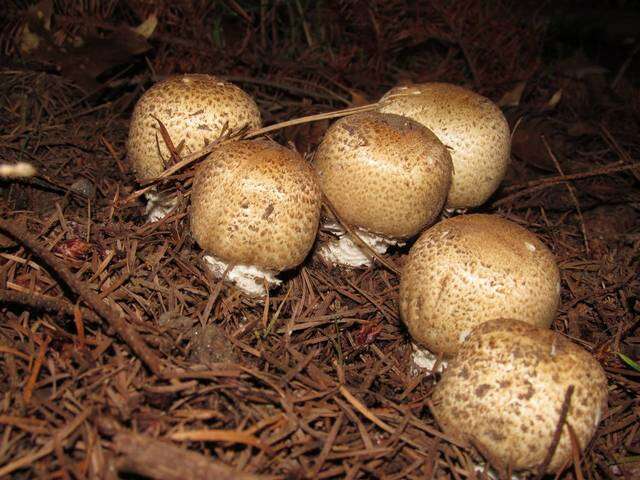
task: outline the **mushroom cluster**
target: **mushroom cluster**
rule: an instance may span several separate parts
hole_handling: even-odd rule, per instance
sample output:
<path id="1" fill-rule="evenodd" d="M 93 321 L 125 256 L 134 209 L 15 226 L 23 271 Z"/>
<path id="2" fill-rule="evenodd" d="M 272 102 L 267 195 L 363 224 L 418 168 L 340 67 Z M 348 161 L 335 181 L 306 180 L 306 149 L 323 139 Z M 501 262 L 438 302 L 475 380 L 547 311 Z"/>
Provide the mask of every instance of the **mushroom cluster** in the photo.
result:
<path id="1" fill-rule="evenodd" d="M 315 155 L 314 164 L 323 193 L 341 219 L 356 230 L 358 236 L 379 254 L 384 253 L 389 245 L 400 244 L 419 233 L 434 221 L 442 208 L 451 183 L 452 163 L 449 153 L 437 137 L 428 129 L 417 122 L 399 115 L 368 112 L 342 118 L 329 128 Z M 370 256 L 353 241 L 329 211 L 324 227 L 339 237 L 320 247 L 320 254 L 332 263 L 357 267 L 371 265 Z"/>
<path id="2" fill-rule="evenodd" d="M 259 298 L 281 282 L 276 275 L 303 263 L 317 239 L 323 203 L 327 206 L 321 228 L 326 234 L 316 250 L 327 263 L 359 268 L 372 266 L 372 254 L 383 254 L 390 245 L 403 245 L 418 236 L 407 256 L 400 277 L 399 312 L 417 349 L 413 360 L 428 369 L 436 362 L 445 368 L 433 391 L 433 413 L 442 428 L 462 442 L 476 447 L 492 466 L 505 472 L 544 468 L 549 472 L 559 472 L 572 456 L 571 428 L 580 449 L 586 448 L 607 406 L 607 381 L 600 364 L 589 353 L 550 329 L 560 302 L 560 273 L 552 252 L 535 235 L 513 221 L 491 214 L 463 214 L 436 222 L 445 208 L 458 213 L 483 204 L 496 191 L 506 172 L 510 155 L 510 129 L 500 109 L 486 98 L 464 88 L 440 82 L 393 88 L 378 102 L 376 110 L 340 118 L 327 131 L 311 163 L 292 150 L 267 139 L 222 141 L 197 168 L 191 193 L 190 229 L 212 274 Z M 238 87 L 205 74 L 173 77 L 152 87 L 135 106 L 127 151 L 139 181 L 158 176 L 171 163 L 170 143 L 177 152 L 194 152 L 216 139 L 224 131 L 260 127 L 260 113 L 254 101 Z M 560 428 L 562 432 L 556 446 L 553 434 Z M 553 445 L 553 457 L 544 460 Z"/>
<path id="3" fill-rule="evenodd" d="M 400 114 L 416 120 L 433 131 L 447 147 L 451 148 L 454 172 L 452 185 L 447 198 L 446 206 L 450 209 L 463 209 L 480 206 L 495 192 L 506 173 L 509 161 L 511 144 L 509 126 L 501 110 L 490 100 L 465 88 L 446 83 L 427 83 L 393 88 L 380 99 L 382 112 Z"/>
<path id="4" fill-rule="evenodd" d="M 261 126 L 261 115 L 255 101 L 246 93 L 235 85 L 210 75 L 196 74 L 172 76 L 156 84 L 143 94 L 136 104 L 131 119 L 127 144 L 127 154 L 133 168 L 137 180 L 142 182 L 159 176 L 172 162 L 172 154 L 163 135 L 163 127 L 176 151 L 183 156 L 198 151 L 216 139 L 226 130 L 234 131 L 244 127 L 256 128 Z M 146 212 L 151 222 L 163 217 L 175 207 L 175 199 L 153 191 L 146 195 L 148 200 Z"/>

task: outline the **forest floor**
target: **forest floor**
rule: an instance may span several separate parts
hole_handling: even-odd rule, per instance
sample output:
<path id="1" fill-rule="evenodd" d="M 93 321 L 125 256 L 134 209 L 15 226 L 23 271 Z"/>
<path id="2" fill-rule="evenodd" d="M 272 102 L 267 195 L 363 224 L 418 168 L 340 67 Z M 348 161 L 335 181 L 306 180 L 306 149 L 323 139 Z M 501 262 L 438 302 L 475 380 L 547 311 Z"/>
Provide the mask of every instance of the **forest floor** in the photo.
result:
<path id="1" fill-rule="evenodd" d="M 551 13 L 529 1 L 514 9 L 509 2 L 445 1 L 189 2 L 184 3 L 135 1 L 10 3 L 0 34 L 0 159 L 4 162 L 26 161 L 39 171 L 34 178 L 0 183 L 0 293 L 0 478 L 258 478 L 481 478 L 471 467 L 478 453 L 460 447 L 439 429 L 427 405 L 438 375 L 411 366 L 411 341 L 398 316 L 398 274 L 379 264 L 358 271 L 333 268 L 312 256 L 263 302 L 252 300 L 209 276 L 188 227 L 188 196 L 193 165 L 163 183 L 184 197 L 181 207 L 162 221 L 148 224 L 125 148 L 132 107 L 147 87 L 170 73 L 211 73 L 231 80 L 257 99 L 265 124 L 370 103 L 401 82 L 449 81 L 472 88 L 500 104 L 513 130 L 512 164 L 501 187 L 479 211 L 499 214 L 534 231 L 555 254 L 562 273 L 562 302 L 552 327 L 595 354 L 609 378 L 609 409 L 579 465 L 565 470 L 563 478 L 640 478 L 640 369 L 629 360 L 640 359 L 640 40 L 626 22 L 639 15 L 618 1 L 605 30 L 587 29 L 603 12 L 584 8 Z M 325 120 L 279 130 L 272 137 L 310 156 L 330 122 Z M 400 269 L 409 245 L 385 256 Z"/>

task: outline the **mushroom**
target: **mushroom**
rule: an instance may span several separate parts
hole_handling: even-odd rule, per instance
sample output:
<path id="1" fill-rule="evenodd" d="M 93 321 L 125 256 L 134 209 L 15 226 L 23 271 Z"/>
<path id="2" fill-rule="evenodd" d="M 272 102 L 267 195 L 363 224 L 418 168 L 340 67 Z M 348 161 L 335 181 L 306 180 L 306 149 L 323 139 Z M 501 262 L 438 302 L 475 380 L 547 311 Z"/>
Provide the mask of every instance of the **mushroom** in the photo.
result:
<path id="1" fill-rule="evenodd" d="M 473 330 L 435 387 L 432 398 L 432 411 L 443 430 L 461 442 L 475 446 L 490 463 L 501 471 L 536 471 L 541 468 L 552 445 L 554 434 L 560 421 L 565 398 L 569 398 L 568 408 L 557 448 L 546 468 L 546 473 L 556 473 L 572 458 L 572 448 L 569 427 L 575 432 L 579 449 L 584 450 L 594 433 L 607 405 L 607 379 L 601 366 L 593 356 L 558 333 L 514 319 L 498 319 L 484 323 Z M 573 394 L 568 396 L 569 386 L 573 386 Z"/>
<path id="2" fill-rule="evenodd" d="M 259 110 L 253 99 L 237 86 L 210 75 L 198 74 L 172 76 L 154 85 L 138 101 L 134 109 L 131 121 L 127 146 L 127 153 L 138 181 L 152 179 L 160 175 L 171 162 L 171 154 L 162 135 L 158 120 L 164 126 L 176 150 L 183 155 L 196 152 L 218 138 L 225 129 L 233 131 L 246 126 L 256 128 L 261 126 L 261 118 Z M 147 194 L 148 203 L 146 212 L 151 222 L 160 219 L 175 207 L 176 200 L 153 191 Z"/>
<path id="3" fill-rule="evenodd" d="M 511 144 L 509 126 L 502 112 L 491 100 L 462 87 L 446 83 L 425 83 L 394 88 L 384 95 L 380 101 L 382 105 L 380 112 L 404 115 L 421 123 L 433 131 L 444 144 L 451 149 L 454 171 L 452 184 L 446 203 L 447 210 L 464 209 L 481 205 L 495 192 L 506 173 L 509 161 Z"/>
<path id="4" fill-rule="evenodd" d="M 553 254 L 534 234 L 515 223 L 495 215 L 471 214 L 451 218 L 441 221 L 423 233 L 412 247 L 403 268 L 400 285 L 400 314 L 414 341 L 439 357 L 446 359 L 453 356 L 472 328 L 486 321 L 503 317 L 517 318 L 540 327 L 549 327 L 555 317 L 560 298 L 560 275 Z M 417 352 L 414 357 L 422 367 L 429 367 L 428 362 L 419 362 L 422 352 Z"/>
<path id="5" fill-rule="evenodd" d="M 297 153 L 268 139 L 227 142 L 215 149 L 196 171 L 191 197 L 191 230 L 196 241 L 206 253 L 205 259 L 216 276 L 224 277 L 249 295 L 262 297 L 266 292 L 265 284 L 271 287 L 280 283 L 276 276 L 279 272 L 293 268 L 302 263 L 314 243 L 318 227 L 322 197 L 313 168 Z"/>
<path id="6" fill-rule="evenodd" d="M 316 153 L 314 163 L 323 192 L 341 219 L 356 231 L 357 235 L 378 253 L 384 253 L 389 245 L 400 244 L 417 234 L 434 220 L 442 209 L 451 181 L 451 158 L 445 147 L 432 132 L 415 121 L 398 115 L 368 112 L 342 118 L 328 129 Z M 320 255 L 331 262 L 355 267 L 369 265 L 371 261 L 368 253 L 359 248 L 334 219 L 328 219 L 324 227 L 337 234 L 339 238 L 321 246 Z"/>

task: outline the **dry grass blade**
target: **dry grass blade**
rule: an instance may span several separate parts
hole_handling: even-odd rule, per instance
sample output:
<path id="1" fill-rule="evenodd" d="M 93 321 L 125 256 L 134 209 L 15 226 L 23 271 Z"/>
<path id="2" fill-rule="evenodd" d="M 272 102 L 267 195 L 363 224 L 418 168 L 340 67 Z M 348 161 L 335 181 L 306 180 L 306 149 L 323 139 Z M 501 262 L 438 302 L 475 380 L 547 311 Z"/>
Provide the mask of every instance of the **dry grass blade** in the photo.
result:
<path id="1" fill-rule="evenodd" d="M 302 117 L 278 123 L 270 126 L 248 131 L 244 130 L 229 133 L 218 139 L 212 142 L 202 149 L 186 156 L 180 161 L 167 169 L 161 175 L 154 179 L 143 182 L 148 187 L 143 191 L 135 192 L 136 197 L 142 195 L 151 186 L 185 168 L 201 158 L 209 154 L 219 145 L 223 142 L 237 138 L 245 138 L 249 139 L 288 127 L 305 123 L 340 117 L 357 113 L 374 110 L 380 106 L 377 103 L 369 105 L 344 109 L 335 111 Z"/>

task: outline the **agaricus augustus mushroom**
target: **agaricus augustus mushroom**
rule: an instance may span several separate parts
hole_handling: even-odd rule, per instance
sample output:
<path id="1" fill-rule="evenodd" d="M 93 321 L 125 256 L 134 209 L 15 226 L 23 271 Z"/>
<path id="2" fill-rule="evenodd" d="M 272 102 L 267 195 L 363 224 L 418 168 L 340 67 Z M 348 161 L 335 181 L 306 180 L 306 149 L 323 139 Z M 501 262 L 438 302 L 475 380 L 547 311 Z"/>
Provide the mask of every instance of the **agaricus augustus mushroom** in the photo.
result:
<path id="1" fill-rule="evenodd" d="M 368 112 L 342 118 L 328 129 L 315 155 L 315 166 L 323 192 L 342 220 L 355 230 L 359 237 L 378 253 L 384 253 L 389 245 L 402 243 L 433 222 L 442 209 L 451 181 L 451 158 L 445 147 L 431 131 L 413 120 L 397 115 Z M 324 227 L 337 234 L 339 238 L 321 246 L 320 254 L 330 262 L 357 267 L 370 264 L 370 256 L 357 245 L 334 220 L 329 220 Z"/>
<path id="2" fill-rule="evenodd" d="M 451 149 L 454 171 L 452 184 L 445 207 L 449 209 L 464 209 L 481 205 L 495 192 L 506 173 L 509 161 L 511 141 L 508 123 L 500 109 L 490 100 L 465 88 L 445 83 L 425 83 L 394 88 L 384 95 L 380 101 L 382 105 L 380 112 L 399 114 L 414 119 L 432 130 L 445 145 Z"/>
<path id="3" fill-rule="evenodd" d="M 559 443 L 546 469 L 546 473 L 555 473 L 572 458 L 572 445 L 569 428 L 573 428 L 580 450 L 584 450 L 594 433 L 607 405 L 607 379 L 601 366 L 593 356 L 558 333 L 517 320 L 501 319 L 487 322 L 475 328 L 461 347 L 434 390 L 432 398 L 433 413 L 443 430 L 462 442 L 474 445 L 492 465 L 503 472 L 510 470 L 536 472 L 542 465 L 551 446 L 569 388 L 573 388 Z"/>
<path id="4" fill-rule="evenodd" d="M 423 233 L 411 249 L 402 271 L 400 287 L 400 313 L 414 341 L 437 356 L 448 358 L 456 353 L 460 344 L 474 327 L 486 321 L 503 317 L 516 318 L 540 327 L 549 327 L 556 314 L 560 298 L 560 275 L 553 254 L 535 235 L 519 225 L 496 215 L 473 214 L 454 217 L 441 221 Z M 414 359 L 420 358 L 419 352 Z"/>
<path id="5" fill-rule="evenodd" d="M 210 75 L 198 74 L 190 74 L 171 77 L 152 86 L 139 100 L 134 109 L 131 121 L 127 146 L 127 153 L 138 181 L 151 179 L 160 175 L 171 162 L 171 155 L 162 134 L 158 120 L 164 126 L 175 148 L 182 156 L 196 152 L 218 138 L 225 128 L 232 131 L 245 127 L 256 128 L 261 126 L 261 118 L 259 110 L 253 99 L 237 86 Z M 147 213 L 151 221 L 161 218 L 175 206 L 175 199 L 165 197 L 154 191 L 148 194 Z"/>
<path id="6" fill-rule="evenodd" d="M 221 277 L 226 273 L 226 279 L 235 284 L 248 295 L 260 296 L 266 294 L 265 285 L 272 286 L 280 282 L 276 277 L 277 273 L 297 266 L 304 260 L 314 243 L 318 228 L 322 198 L 316 175 L 311 166 L 297 153 L 269 140 L 261 140 L 231 142 L 220 145 L 197 169 L 192 190 L 191 229 L 194 237 L 202 249 L 208 254 L 205 258 L 216 276 Z"/>

